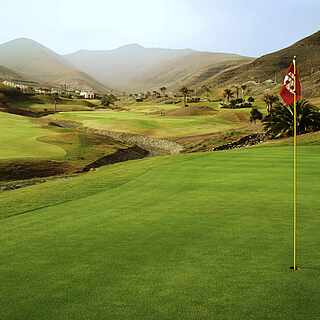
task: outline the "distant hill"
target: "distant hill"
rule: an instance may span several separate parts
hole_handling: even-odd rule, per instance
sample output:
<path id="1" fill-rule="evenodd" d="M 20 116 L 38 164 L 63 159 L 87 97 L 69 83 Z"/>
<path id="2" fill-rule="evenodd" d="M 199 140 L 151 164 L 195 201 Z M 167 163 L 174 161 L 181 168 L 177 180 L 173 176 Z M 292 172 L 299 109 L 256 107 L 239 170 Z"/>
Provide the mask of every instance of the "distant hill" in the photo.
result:
<path id="1" fill-rule="evenodd" d="M 0 66 L 0 80 L 13 79 L 22 79 L 23 77 L 19 74 L 8 68 L 1 65 Z"/>
<path id="2" fill-rule="evenodd" d="M 20 38 L 0 45 L 0 64 L 12 70 L 27 79 L 35 80 L 41 83 L 45 83 L 53 85 L 62 85 L 66 83 L 70 86 L 76 87 L 91 88 L 101 91 L 106 91 L 105 87 L 94 79 L 83 72 L 77 70 L 72 66 L 61 56 L 40 44 L 32 40 L 24 38 Z"/>
<path id="3" fill-rule="evenodd" d="M 22 77 L 26 79 L 54 85 L 61 85 L 66 82 L 69 86 L 84 88 L 91 88 L 103 92 L 110 88 L 126 91 L 157 90 L 164 85 L 170 90 L 175 90 L 183 86 L 198 88 L 205 84 L 210 86 L 212 90 L 220 93 L 223 88 L 232 86 L 236 84 L 250 83 L 252 94 L 257 95 L 263 94 L 267 90 L 277 91 L 284 74 L 294 55 L 298 57 L 298 64 L 302 78 L 304 97 L 311 97 L 320 96 L 320 31 L 286 48 L 255 59 L 234 54 L 224 53 L 201 52 L 188 49 L 177 49 L 145 48 L 137 44 L 128 45 L 112 50 L 103 50 L 97 51 L 81 50 L 74 53 L 62 56 L 32 40 L 21 38 L 0 45 L 0 74 L 10 78 Z M 277 86 L 273 82 L 276 78 Z M 269 84 L 264 86 L 265 81 Z"/>
<path id="4" fill-rule="evenodd" d="M 210 79 L 210 83 L 214 86 L 227 86 L 236 83 L 243 83 L 249 81 L 256 81 L 260 83 L 269 79 L 274 80 L 275 78 L 279 82 L 281 81 L 286 71 L 294 56 L 297 56 L 298 65 L 302 79 L 304 95 L 307 97 L 320 95 L 320 31 L 308 37 L 284 49 L 263 56 L 250 63 L 226 70 L 223 72 Z"/>
<path id="5" fill-rule="evenodd" d="M 220 53 L 200 52 L 187 49 L 176 50 L 172 49 L 150 48 L 145 48 L 137 44 L 133 44 L 107 51 L 97 51 L 81 50 L 72 54 L 66 55 L 65 58 L 78 69 L 87 73 L 105 85 L 111 87 L 123 90 L 132 89 L 157 89 L 162 86 L 166 86 L 173 89 L 185 84 L 192 84 L 199 77 L 207 71 L 211 76 L 227 67 L 238 65 L 245 62 L 251 61 L 252 59 L 233 54 Z"/>

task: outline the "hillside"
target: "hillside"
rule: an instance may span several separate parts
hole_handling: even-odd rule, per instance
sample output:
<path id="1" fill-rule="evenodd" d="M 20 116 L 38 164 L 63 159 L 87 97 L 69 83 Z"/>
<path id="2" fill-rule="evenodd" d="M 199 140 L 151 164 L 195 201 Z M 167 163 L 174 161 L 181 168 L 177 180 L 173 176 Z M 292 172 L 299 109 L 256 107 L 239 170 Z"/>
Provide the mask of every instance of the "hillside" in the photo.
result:
<path id="1" fill-rule="evenodd" d="M 12 79 L 22 79 L 22 76 L 19 74 L 10 69 L 5 67 L 1 65 L 0 66 L 0 82 L 1 80 Z"/>
<path id="2" fill-rule="evenodd" d="M 36 42 L 29 39 L 21 38 L 0 45 L 0 64 L 11 69 L 15 72 L 20 74 L 28 80 L 34 80 L 44 84 L 59 85 L 64 85 L 66 82 L 70 87 L 93 88 L 99 91 L 104 91 L 107 89 L 95 80 L 83 72 L 78 71 L 73 67 L 62 57 L 51 50 Z"/>
<path id="3" fill-rule="evenodd" d="M 78 69 L 87 73 L 99 81 L 107 86 L 123 90 L 132 89 L 157 89 L 162 86 L 166 86 L 172 88 L 176 88 L 184 84 L 192 84 L 203 70 L 209 70 L 210 74 L 215 74 L 223 69 L 232 65 L 238 65 L 251 59 L 237 55 L 222 53 L 199 52 L 188 49 L 181 50 L 154 48 L 145 48 L 136 44 L 134 44 L 107 51 L 94 51 L 82 50 L 72 54 L 67 55 L 64 57 Z"/>
<path id="4" fill-rule="evenodd" d="M 304 95 L 307 97 L 320 95 L 320 31 L 308 37 L 299 41 L 292 45 L 286 48 L 270 54 L 265 55 L 253 61 L 253 62 L 229 69 L 210 79 L 210 84 L 221 86 L 227 86 L 236 83 L 242 83 L 253 80 L 253 81 L 262 82 L 269 79 L 276 79 L 280 81 L 292 60 L 293 56 L 297 56 L 298 64 L 303 83 L 303 87 Z"/>

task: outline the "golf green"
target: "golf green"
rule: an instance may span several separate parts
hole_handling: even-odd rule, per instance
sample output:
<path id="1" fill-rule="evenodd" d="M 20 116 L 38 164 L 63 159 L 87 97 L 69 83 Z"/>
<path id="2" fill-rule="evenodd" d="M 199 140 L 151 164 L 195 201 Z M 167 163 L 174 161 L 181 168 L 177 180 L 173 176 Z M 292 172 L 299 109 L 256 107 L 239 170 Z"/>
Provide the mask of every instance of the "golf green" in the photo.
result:
<path id="1" fill-rule="evenodd" d="M 1 147 L 0 156 L 0 160 L 6 159 L 25 158 L 33 158 L 52 159 L 63 158 L 66 152 L 60 147 L 40 141 L 39 138 L 53 134 L 49 130 L 41 128 L 39 124 L 32 119 L 26 117 L 0 112 L 0 126 L 4 134 L 0 135 L 0 143 Z"/>
<path id="2" fill-rule="evenodd" d="M 288 269 L 292 264 L 292 150 L 290 145 L 268 144 L 260 147 L 224 152 L 159 157 L 113 165 L 73 178 L 57 180 L 14 191 L 5 192 L 0 195 L 1 218 L 0 231 L 0 309 L 1 319 L 64 319 L 298 319 L 317 319 L 320 313 L 319 299 L 320 261 L 319 249 L 320 205 L 319 162 L 320 144 L 307 143 L 299 148 L 298 265 L 302 266 L 300 271 L 292 272 Z"/>

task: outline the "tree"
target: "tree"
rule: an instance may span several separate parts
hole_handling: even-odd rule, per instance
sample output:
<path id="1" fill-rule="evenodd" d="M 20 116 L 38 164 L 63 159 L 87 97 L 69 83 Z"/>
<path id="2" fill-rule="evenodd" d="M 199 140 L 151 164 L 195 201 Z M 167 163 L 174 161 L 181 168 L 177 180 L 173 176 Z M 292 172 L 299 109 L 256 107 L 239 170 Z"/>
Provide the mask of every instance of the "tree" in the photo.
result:
<path id="1" fill-rule="evenodd" d="M 156 98 L 158 98 L 162 95 L 160 93 L 155 90 L 152 92 L 152 96 Z"/>
<path id="2" fill-rule="evenodd" d="M 239 92 L 240 88 L 239 85 L 235 85 L 234 87 L 236 90 L 236 97 L 238 100 L 239 96 Z"/>
<path id="3" fill-rule="evenodd" d="M 163 96 L 164 96 L 167 89 L 164 85 L 163 87 L 160 88 L 160 90 Z"/>
<path id="4" fill-rule="evenodd" d="M 254 107 L 254 108 L 251 109 L 250 116 L 250 122 L 252 122 L 256 123 L 256 120 L 261 120 L 263 119 L 263 115 L 258 109 Z"/>
<path id="5" fill-rule="evenodd" d="M 223 93 L 224 98 L 226 98 L 229 103 L 230 99 L 234 97 L 234 92 L 233 94 L 232 90 L 227 88 L 227 89 L 224 90 L 224 95 Z"/>
<path id="6" fill-rule="evenodd" d="M 279 103 L 270 114 L 263 119 L 263 122 L 265 131 L 273 137 L 278 137 L 293 136 L 294 128 L 294 106 L 285 106 Z M 300 134 L 317 131 L 320 130 L 320 111 L 306 100 L 299 100 L 296 105 L 297 111 L 297 133 Z"/>
<path id="7" fill-rule="evenodd" d="M 101 104 L 106 107 L 110 107 L 110 105 L 115 105 L 113 104 L 117 101 L 117 97 L 112 94 L 106 94 L 108 95 L 104 95 L 101 100 Z"/>
<path id="8" fill-rule="evenodd" d="M 251 96 L 246 100 L 250 103 L 254 103 L 255 100 L 254 97 Z"/>
<path id="9" fill-rule="evenodd" d="M 206 97 L 208 98 L 210 93 L 211 93 L 211 91 L 210 87 L 206 85 L 202 85 L 202 87 L 201 87 L 204 92 L 206 93 Z"/>
<path id="10" fill-rule="evenodd" d="M 274 104 L 278 103 L 279 101 L 279 97 L 272 94 L 266 94 L 264 97 L 264 101 L 266 105 L 267 114 L 269 115 L 272 111 Z"/>
<path id="11" fill-rule="evenodd" d="M 242 99 L 244 99 L 245 92 L 247 88 L 247 85 L 243 84 L 241 85 Z"/>
<path id="12" fill-rule="evenodd" d="M 190 90 L 186 87 L 182 87 L 179 91 L 183 94 L 184 100 L 184 105 L 186 108 L 187 104 L 187 98 L 190 92 Z"/>
<path id="13" fill-rule="evenodd" d="M 58 93 L 53 93 L 51 96 L 51 100 L 54 105 L 54 111 L 56 114 L 57 110 L 57 104 L 59 100 L 59 96 Z"/>

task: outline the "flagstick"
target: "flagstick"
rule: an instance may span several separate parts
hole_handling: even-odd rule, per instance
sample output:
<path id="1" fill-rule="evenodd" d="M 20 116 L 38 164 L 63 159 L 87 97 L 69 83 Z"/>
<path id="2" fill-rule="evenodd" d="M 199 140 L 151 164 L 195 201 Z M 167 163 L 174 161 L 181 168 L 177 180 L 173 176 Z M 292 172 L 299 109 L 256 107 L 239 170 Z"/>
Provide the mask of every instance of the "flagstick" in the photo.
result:
<path id="1" fill-rule="evenodd" d="M 294 165 L 293 172 L 293 226 L 293 271 L 297 270 L 296 260 L 297 250 L 297 236 L 296 232 L 297 226 L 297 113 L 296 106 L 297 102 L 296 89 L 296 75 L 297 71 L 296 64 L 296 55 L 293 60 L 294 70 L 294 134 L 293 167 Z"/>

